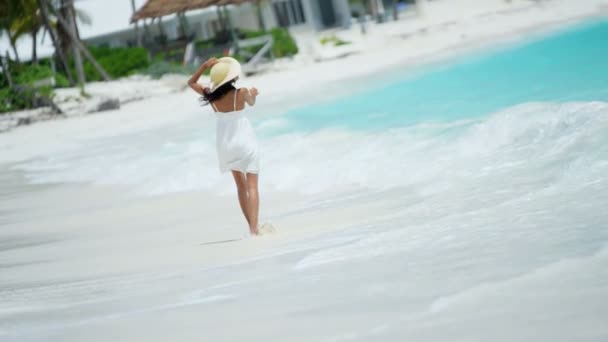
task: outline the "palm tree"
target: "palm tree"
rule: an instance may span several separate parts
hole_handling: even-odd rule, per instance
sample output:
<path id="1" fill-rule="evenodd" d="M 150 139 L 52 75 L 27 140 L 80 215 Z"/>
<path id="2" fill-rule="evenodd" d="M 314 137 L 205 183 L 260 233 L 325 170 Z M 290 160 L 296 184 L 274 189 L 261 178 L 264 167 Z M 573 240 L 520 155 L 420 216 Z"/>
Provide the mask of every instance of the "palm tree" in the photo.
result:
<path id="1" fill-rule="evenodd" d="M 0 3 L 0 29 L 8 35 L 8 39 L 14 54 L 16 61 L 19 62 L 19 57 L 18 52 L 16 48 L 16 42 L 18 37 L 15 35 L 12 29 L 12 26 L 17 19 L 22 16 L 22 2 L 19 0 L 2 0 Z"/>
<path id="2" fill-rule="evenodd" d="M 28 34 L 32 36 L 32 64 L 38 64 L 37 53 L 37 37 L 39 32 L 43 25 L 41 15 L 35 0 L 21 0 L 20 2 L 19 15 L 12 22 L 9 29 L 12 34 L 13 44 L 22 36 Z"/>
<path id="3" fill-rule="evenodd" d="M 51 22 L 51 18 L 49 12 L 50 3 L 46 0 L 36 0 L 38 7 L 41 11 L 41 18 L 46 30 L 48 31 L 50 36 L 56 52 L 59 58 L 62 67 L 65 72 L 70 84 L 70 85 L 74 85 L 74 81 L 72 77 L 71 73 L 69 69 L 66 56 L 61 48 L 57 37 Z"/>

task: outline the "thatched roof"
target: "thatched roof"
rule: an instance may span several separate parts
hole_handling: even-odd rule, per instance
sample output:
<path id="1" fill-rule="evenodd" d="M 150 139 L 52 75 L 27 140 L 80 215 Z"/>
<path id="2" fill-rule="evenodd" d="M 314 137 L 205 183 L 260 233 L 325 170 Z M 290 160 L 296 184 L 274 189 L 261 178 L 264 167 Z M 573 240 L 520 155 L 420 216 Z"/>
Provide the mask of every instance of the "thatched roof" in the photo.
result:
<path id="1" fill-rule="evenodd" d="M 216 5 L 240 4 L 246 2 L 250 2 L 253 0 L 148 0 L 139 10 L 135 12 L 131 18 L 131 22 L 147 18 L 153 18 L 165 16 L 171 14 L 197 9 L 200 9 Z"/>

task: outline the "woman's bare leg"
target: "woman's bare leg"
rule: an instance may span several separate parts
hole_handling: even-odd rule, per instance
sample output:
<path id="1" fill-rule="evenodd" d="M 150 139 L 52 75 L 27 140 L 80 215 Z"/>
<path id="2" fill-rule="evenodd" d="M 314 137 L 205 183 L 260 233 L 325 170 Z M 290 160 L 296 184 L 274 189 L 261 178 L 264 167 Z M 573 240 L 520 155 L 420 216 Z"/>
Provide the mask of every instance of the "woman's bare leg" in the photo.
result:
<path id="1" fill-rule="evenodd" d="M 247 180 L 244 173 L 237 171 L 232 171 L 232 172 L 237 188 L 239 203 L 242 211 L 246 219 L 248 224 L 251 226 L 249 215 L 248 206 L 247 208 L 248 202 Z"/>
<path id="2" fill-rule="evenodd" d="M 250 230 L 253 235 L 259 235 L 258 227 L 259 205 L 258 180 L 258 174 L 248 173 L 246 176 L 248 197 L 248 201 L 247 205 L 250 229 Z"/>

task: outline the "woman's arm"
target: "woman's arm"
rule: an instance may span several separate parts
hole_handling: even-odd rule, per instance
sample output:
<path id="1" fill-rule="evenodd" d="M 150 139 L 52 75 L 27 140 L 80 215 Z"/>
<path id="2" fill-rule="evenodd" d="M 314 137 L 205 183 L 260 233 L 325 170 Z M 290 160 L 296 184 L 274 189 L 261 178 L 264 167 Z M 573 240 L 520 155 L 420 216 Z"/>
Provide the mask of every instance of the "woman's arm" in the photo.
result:
<path id="1" fill-rule="evenodd" d="M 256 102 L 257 97 L 259 94 L 257 88 L 253 87 L 249 89 L 243 87 L 240 91 L 243 93 L 245 101 L 245 102 L 251 106 L 254 106 Z"/>
<path id="2" fill-rule="evenodd" d="M 205 95 L 204 89 L 201 85 L 197 83 L 201 75 L 208 69 L 212 67 L 217 63 L 217 59 L 215 58 L 210 58 L 200 66 L 198 70 L 194 73 L 190 79 L 189 78 L 188 84 L 194 91 L 201 95 Z"/>

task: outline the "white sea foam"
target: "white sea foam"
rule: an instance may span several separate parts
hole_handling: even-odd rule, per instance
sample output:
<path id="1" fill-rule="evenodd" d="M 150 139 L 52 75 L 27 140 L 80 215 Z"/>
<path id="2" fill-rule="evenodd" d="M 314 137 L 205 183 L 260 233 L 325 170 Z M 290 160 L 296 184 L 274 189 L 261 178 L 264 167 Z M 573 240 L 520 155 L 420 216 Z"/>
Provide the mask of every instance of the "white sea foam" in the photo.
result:
<path id="1" fill-rule="evenodd" d="M 592 171 L 601 172 L 605 166 L 598 156 L 606 144 L 606 130 L 608 126 L 608 104 L 599 102 L 561 104 L 551 103 L 529 103 L 507 109 L 479 120 L 439 123 L 427 123 L 375 133 L 356 132 L 345 130 L 328 129 L 310 133 L 292 133 L 269 137 L 260 136 L 263 159 L 262 187 L 267 191 L 284 191 L 306 193 L 318 193 L 345 187 L 384 189 L 415 184 L 430 192 L 463 178 L 477 177 L 494 172 L 508 172 L 524 168 L 537 169 L 538 173 L 553 163 L 564 161 L 562 172 L 572 172 L 572 168 L 584 168 L 586 174 Z M 36 159 L 19 165 L 34 183 L 57 182 L 89 182 L 97 184 L 116 184 L 133 186 L 142 194 L 158 194 L 194 190 L 200 190 L 223 194 L 233 191 L 229 177 L 222 176 L 218 171 L 213 136 L 208 135 L 179 140 L 160 140 L 157 135 L 151 134 L 135 143 L 126 137 L 119 142 L 96 141 L 85 143 L 79 148 Z M 283 124 L 285 119 L 271 118 L 270 123 L 260 122 L 261 127 Z"/>

